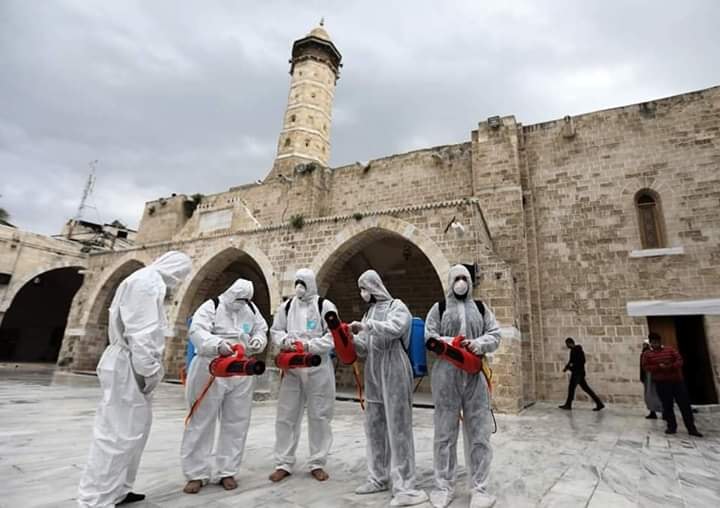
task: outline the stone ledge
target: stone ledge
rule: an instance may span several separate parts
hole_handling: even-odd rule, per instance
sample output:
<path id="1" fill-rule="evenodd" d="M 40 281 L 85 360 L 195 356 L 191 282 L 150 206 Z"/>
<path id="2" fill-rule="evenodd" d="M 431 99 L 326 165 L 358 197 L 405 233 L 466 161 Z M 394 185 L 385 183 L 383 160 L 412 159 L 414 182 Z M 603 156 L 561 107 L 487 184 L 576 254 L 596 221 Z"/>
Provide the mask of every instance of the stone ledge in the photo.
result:
<path id="1" fill-rule="evenodd" d="M 294 228 L 287 222 L 282 222 L 249 229 L 225 230 L 219 233 L 211 232 L 207 234 L 200 233 L 188 238 L 180 238 L 136 245 L 116 252 L 128 253 L 156 248 L 172 246 L 179 248 L 183 245 L 190 244 L 200 241 L 205 241 L 235 236 L 239 236 L 283 230 L 290 230 Z M 475 197 L 467 197 L 458 199 L 408 206 L 371 211 L 359 212 L 363 218 L 371 218 L 376 220 L 383 216 L 392 216 L 405 213 L 475 204 L 479 207 L 481 201 Z M 305 219 L 305 226 L 316 224 L 357 221 L 356 214 L 348 214 L 318 217 Z M 90 253 L 89 256 L 106 254 L 108 252 Z"/>
<path id="2" fill-rule="evenodd" d="M 629 258 L 657 257 L 662 256 L 681 255 L 685 254 L 683 245 L 678 247 L 650 249 L 633 250 L 629 254 Z"/>

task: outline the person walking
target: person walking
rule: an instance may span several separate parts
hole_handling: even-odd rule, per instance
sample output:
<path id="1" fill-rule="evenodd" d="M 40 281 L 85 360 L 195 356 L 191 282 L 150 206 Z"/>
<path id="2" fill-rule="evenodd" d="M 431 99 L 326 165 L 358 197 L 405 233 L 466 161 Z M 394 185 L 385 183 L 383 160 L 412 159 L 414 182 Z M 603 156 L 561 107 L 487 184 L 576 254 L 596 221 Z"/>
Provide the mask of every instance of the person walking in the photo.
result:
<path id="1" fill-rule="evenodd" d="M 605 406 L 601 400 L 595 393 L 587 383 L 586 379 L 585 362 L 585 356 L 581 345 L 575 343 L 573 337 L 569 337 L 565 339 L 566 346 L 570 351 L 570 356 L 568 362 L 562 372 L 570 371 L 571 375 L 569 380 L 568 395 L 565 404 L 559 406 L 560 409 L 571 410 L 576 388 L 579 385 L 592 399 L 596 405 L 593 411 L 601 411 Z"/>

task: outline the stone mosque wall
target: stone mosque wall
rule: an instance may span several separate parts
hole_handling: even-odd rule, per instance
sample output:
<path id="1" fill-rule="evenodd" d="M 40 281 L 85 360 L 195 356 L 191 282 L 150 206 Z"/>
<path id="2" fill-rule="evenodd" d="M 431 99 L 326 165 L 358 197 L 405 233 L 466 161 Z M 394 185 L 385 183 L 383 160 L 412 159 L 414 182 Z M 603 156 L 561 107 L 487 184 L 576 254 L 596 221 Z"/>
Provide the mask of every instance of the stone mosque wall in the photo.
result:
<path id="1" fill-rule="evenodd" d="M 268 320 L 291 290 L 295 271 L 305 266 L 316 270 L 321 294 L 335 300 L 346 320 L 357 319 L 363 311 L 355 282 L 364 269 L 377 268 L 393 294 L 407 303 L 414 315 L 422 317 L 447 289 L 447 273 L 453 263 L 476 266 L 477 281 L 475 295 L 493 309 L 503 330 L 503 344 L 491 362 L 495 373 L 494 402 L 501 410 L 515 411 L 538 399 L 562 399 L 567 386 L 561 370 L 568 358 L 563 339 L 571 335 L 586 348 L 589 381 L 602 398 L 617 403 L 638 403 L 643 395 L 638 378 L 639 348 L 650 327 L 662 326 L 662 320 L 629 315 L 627 304 L 642 300 L 706 300 L 720 298 L 720 88 L 523 127 L 514 117 L 493 117 L 479 123 L 467 142 L 426 149 L 332 169 L 320 164 L 277 165 L 265 182 L 240 186 L 195 202 L 183 194 L 146 203 L 135 249 L 90 255 L 85 282 L 75 299 L 59 363 L 75 370 L 93 370 L 106 343 L 107 306 L 120 280 L 170 248 L 185 251 L 194 258 L 193 273 L 167 303 L 171 326 L 165 360 L 169 378 L 176 378 L 183 361 L 187 330 L 186 320 L 201 302 L 220 292 L 240 275 L 256 282 L 256 303 Z M 711 361 L 712 382 L 720 385 L 720 316 L 708 315 L 702 319 Z M 258 388 L 272 394 L 277 388 L 277 373 L 270 369 Z M 638 196 L 652 196 L 657 229 L 649 231 L 647 203 Z M 342 388 L 352 389 L 351 372 L 340 367 L 337 382 Z M 643 244 L 646 235 L 656 235 L 660 244 L 650 248 Z M 284 129 L 295 121 L 310 121 L 285 114 Z M 299 69 L 322 68 L 316 61 Z"/>

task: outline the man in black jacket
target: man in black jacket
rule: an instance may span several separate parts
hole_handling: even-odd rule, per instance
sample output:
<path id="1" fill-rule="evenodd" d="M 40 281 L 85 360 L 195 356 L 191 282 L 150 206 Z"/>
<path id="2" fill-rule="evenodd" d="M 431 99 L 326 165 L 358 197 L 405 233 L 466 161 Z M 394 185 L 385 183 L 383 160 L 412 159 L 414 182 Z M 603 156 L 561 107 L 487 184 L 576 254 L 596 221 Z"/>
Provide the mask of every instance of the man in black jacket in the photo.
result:
<path id="1" fill-rule="evenodd" d="M 574 338 L 568 337 L 565 341 L 567 348 L 570 349 L 570 358 L 563 371 L 564 372 L 569 370 L 571 373 L 568 389 L 568 396 L 565 404 L 558 407 L 567 410 L 571 410 L 576 388 L 578 385 L 592 398 L 596 405 L 593 411 L 600 411 L 605 407 L 603 403 L 586 382 L 585 377 L 585 356 L 582 347 L 575 344 Z"/>

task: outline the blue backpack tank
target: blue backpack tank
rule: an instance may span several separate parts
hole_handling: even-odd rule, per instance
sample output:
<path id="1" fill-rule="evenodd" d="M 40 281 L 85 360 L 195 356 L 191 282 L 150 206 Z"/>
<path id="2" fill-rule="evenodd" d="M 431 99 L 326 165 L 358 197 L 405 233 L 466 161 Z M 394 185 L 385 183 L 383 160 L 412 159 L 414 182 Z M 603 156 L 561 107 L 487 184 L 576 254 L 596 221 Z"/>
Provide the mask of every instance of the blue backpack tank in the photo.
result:
<path id="1" fill-rule="evenodd" d="M 425 342 L 425 323 L 420 317 L 413 317 L 411 325 L 408 347 L 407 352 L 412 368 L 414 377 L 417 378 L 426 376 L 428 372 Z"/>

